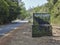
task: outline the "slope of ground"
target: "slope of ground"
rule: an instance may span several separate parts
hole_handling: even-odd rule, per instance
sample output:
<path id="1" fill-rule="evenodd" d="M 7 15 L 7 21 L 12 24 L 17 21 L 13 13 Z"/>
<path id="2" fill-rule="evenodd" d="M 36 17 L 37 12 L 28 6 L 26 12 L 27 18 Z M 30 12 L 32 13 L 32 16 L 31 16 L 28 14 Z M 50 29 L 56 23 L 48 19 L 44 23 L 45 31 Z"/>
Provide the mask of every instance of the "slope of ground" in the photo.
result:
<path id="1" fill-rule="evenodd" d="M 14 37 L 11 41 L 10 43 L 9 41 L 9 45 L 60 45 L 60 41 L 54 40 L 53 41 L 53 37 L 46 36 L 44 37 L 33 38 L 32 35 L 32 26 L 27 24 L 26 28 L 24 30 L 20 30 L 16 33 Z"/>
<path id="2" fill-rule="evenodd" d="M 60 41 L 58 40 L 54 40 L 53 38 L 55 37 L 49 36 L 51 37 L 47 36 L 39 37 L 33 38 L 32 35 L 32 26 L 28 24 L 24 25 L 26 26 L 22 26 L 25 28 L 22 28 L 20 27 L 17 32 L 16 30 L 14 34 L 13 35 L 13 36 L 10 37 L 14 37 L 9 39 L 10 40 L 9 42 L 8 40 L 6 45 L 60 45 Z M 59 38 L 60 38 L 60 37 L 59 36 Z M 4 45 L 5 45 L 5 44 L 4 43 Z"/>

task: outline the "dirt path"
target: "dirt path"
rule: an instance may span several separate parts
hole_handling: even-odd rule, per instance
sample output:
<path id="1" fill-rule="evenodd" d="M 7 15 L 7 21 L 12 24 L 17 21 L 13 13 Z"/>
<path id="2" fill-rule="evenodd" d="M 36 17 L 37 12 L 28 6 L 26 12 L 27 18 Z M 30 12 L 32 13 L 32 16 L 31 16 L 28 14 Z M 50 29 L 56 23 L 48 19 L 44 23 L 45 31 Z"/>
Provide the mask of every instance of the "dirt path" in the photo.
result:
<path id="1" fill-rule="evenodd" d="M 52 32 L 53 32 L 53 36 L 55 36 L 54 39 L 56 40 L 60 40 L 60 26 L 59 26 L 53 25 L 55 26 L 51 26 L 53 27 Z"/>
<path id="2" fill-rule="evenodd" d="M 14 38 L 10 38 L 8 41 L 7 39 L 7 44 L 5 41 L 6 44 L 4 45 L 60 45 L 60 41 L 54 40 L 53 41 L 53 37 L 46 36 L 44 37 L 33 38 L 32 35 L 32 26 L 28 24 L 27 23 L 24 27 L 23 25 L 23 28 L 21 27 L 17 29 L 19 30 L 14 33 L 12 34 L 14 35 L 10 36 Z M 1 42 L 0 45 L 2 44 Z M 1 39 L 1 41 L 2 41 L 2 40 Z"/>

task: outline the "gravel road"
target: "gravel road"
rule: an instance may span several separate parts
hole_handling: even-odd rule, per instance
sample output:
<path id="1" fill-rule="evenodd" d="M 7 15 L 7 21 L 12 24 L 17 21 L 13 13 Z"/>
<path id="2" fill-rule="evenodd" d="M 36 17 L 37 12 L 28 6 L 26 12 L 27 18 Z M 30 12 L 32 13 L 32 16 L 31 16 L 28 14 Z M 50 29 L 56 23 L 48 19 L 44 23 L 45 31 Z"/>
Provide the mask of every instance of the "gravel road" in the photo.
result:
<path id="1" fill-rule="evenodd" d="M 13 37 L 13 40 L 12 38 L 10 42 L 8 42 L 8 45 L 60 45 L 60 41 L 56 40 L 53 40 L 53 37 L 46 36 L 42 37 L 38 37 L 34 38 L 32 36 L 32 26 L 27 24 L 26 28 L 22 29 L 24 30 L 20 29 L 18 31 L 18 33 L 17 31 Z"/>

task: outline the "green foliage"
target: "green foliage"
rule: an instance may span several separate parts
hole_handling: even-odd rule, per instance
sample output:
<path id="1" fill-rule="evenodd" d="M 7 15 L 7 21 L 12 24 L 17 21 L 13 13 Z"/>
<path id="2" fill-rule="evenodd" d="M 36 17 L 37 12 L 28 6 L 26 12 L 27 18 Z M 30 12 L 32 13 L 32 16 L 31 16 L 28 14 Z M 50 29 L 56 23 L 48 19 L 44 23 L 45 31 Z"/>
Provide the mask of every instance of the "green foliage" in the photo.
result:
<path id="1" fill-rule="evenodd" d="M 20 15 L 17 17 L 22 20 L 24 20 L 27 16 L 28 18 L 29 14 L 25 7 L 24 8 L 24 3 L 22 1 L 20 5 L 21 10 L 20 11 Z"/>
<path id="2" fill-rule="evenodd" d="M 50 13 L 51 17 L 51 23 L 60 24 L 60 19 L 59 21 L 60 17 L 60 0 L 46 0 L 49 2 L 41 6 L 38 6 L 29 10 L 31 14 L 32 13 L 36 13 L 34 12 L 39 13 Z"/>
<path id="3" fill-rule="evenodd" d="M 48 3 L 47 3 L 44 5 L 35 7 L 33 10 L 33 12 L 41 13 L 45 13 L 49 12 L 48 8 L 49 10 L 48 5 Z"/>
<path id="4" fill-rule="evenodd" d="M 0 0 L 0 24 L 10 23 L 12 20 L 15 20 L 20 12 L 20 8 L 15 0 L 15 2 L 14 2 L 10 0 Z"/>
<path id="5" fill-rule="evenodd" d="M 56 3 L 51 10 L 51 17 L 52 21 L 51 19 L 52 23 L 58 24 L 56 23 L 60 24 L 60 20 L 59 22 L 60 18 L 60 1 L 57 1 Z"/>

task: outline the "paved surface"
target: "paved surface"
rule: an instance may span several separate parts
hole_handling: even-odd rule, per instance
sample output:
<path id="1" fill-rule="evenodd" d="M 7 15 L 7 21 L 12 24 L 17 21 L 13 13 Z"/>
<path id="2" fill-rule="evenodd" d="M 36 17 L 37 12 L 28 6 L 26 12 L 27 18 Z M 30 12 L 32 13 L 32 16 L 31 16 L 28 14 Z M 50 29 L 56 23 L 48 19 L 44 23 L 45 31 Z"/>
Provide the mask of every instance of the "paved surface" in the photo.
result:
<path id="1" fill-rule="evenodd" d="M 54 40 L 53 41 L 53 37 L 46 36 L 44 37 L 33 38 L 32 35 L 32 26 L 31 25 L 27 25 L 26 28 L 25 28 L 22 30 L 20 30 L 17 32 L 16 33 L 13 38 L 13 40 L 12 38 L 10 42 L 6 42 L 9 44 L 7 45 L 60 45 L 60 41 Z"/>
<path id="2" fill-rule="evenodd" d="M 0 27 L 0 35 L 4 35 L 4 34 L 9 32 L 14 29 L 16 29 L 16 27 L 18 27 L 22 25 L 24 23 L 15 22 L 13 23 L 1 26 Z"/>

